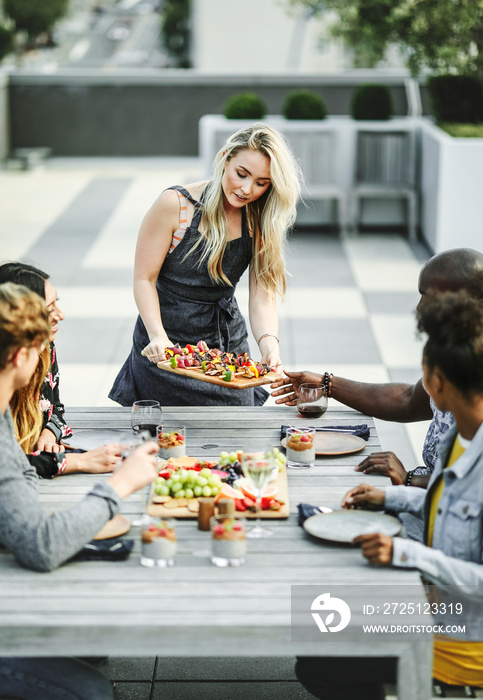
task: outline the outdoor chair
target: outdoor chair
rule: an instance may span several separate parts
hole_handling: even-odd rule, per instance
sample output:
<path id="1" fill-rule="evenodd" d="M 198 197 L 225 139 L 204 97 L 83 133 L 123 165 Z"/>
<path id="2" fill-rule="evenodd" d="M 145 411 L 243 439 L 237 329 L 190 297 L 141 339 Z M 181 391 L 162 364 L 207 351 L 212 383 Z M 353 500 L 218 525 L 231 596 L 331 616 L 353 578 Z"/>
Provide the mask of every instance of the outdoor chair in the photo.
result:
<path id="1" fill-rule="evenodd" d="M 418 198 L 415 182 L 415 142 L 413 133 L 405 131 L 359 131 L 357 135 L 357 146 L 355 176 L 355 182 L 352 190 L 351 201 L 352 228 L 354 233 L 358 230 L 360 219 L 361 200 L 372 198 L 379 199 L 383 198 L 392 199 L 404 198 L 407 202 L 407 224 L 409 240 L 415 243 L 417 234 Z"/>
<path id="2" fill-rule="evenodd" d="M 336 202 L 337 208 L 337 222 L 341 235 L 345 235 L 347 228 L 347 194 L 345 188 L 337 183 L 336 170 L 338 166 L 335 144 L 335 134 L 325 130 L 307 130 L 303 128 L 298 130 L 287 127 L 285 134 L 289 141 L 296 158 L 302 170 L 305 188 L 301 195 L 310 200 L 331 200 Z"/>

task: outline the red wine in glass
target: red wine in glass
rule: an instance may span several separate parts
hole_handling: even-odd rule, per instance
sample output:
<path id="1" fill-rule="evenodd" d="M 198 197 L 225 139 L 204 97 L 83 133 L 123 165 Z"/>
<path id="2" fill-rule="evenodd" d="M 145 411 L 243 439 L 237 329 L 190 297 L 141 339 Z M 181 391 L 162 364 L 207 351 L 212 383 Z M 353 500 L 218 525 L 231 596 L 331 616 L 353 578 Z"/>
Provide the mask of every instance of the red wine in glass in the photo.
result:
<path id="1" fill-rule="evenodd" d="M 304 403 L 297 406 L 300 413 L 303 417 L 310 418 L 318 418 L 326 412 L 327 408 L 326 406 L 321 405 L 314 403 Z"/>
<path id="2" fill-rule="evenodd" d="M 132 430 L 134 435 L 138 435 L 139 433 L 147 431 L 152 438 L 156 438 L 157 434 L 157 429 L 159 422 L 149 423 L 144 422 L 139 424 L 132 424 Z"/>

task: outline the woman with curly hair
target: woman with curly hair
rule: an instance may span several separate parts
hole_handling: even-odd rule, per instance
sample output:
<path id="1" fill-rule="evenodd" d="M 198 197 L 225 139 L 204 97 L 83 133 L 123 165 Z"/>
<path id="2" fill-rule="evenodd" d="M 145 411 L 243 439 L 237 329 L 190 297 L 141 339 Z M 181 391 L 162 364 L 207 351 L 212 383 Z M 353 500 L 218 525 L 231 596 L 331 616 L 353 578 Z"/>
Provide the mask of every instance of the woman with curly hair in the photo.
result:
<path id="1" fill-rule="evenodd" d="M 483 687 L 483 475 L 483 300 L 474 298 L 465 290 L 424 296 L 417 309 L 418 328 L 428 336 L 423 353 L 424 386 L 440 411 L 451 411 L 456 423 L 443 437 L 438 446 L 438 458 L 427 489 L 390 486 L 384 491 L 364 483 L 350 490 L 343 499 L 343 508 L 383 507 L 392 512 L 410 512 L 424 519 L 424 543 L 400 537 L 392 538 L 381 533 L 360 535 L 353 542 L 361 546 L 363 556 L 373 564 L 417 569 L 447 595 L 465 596 L 461 614 L 453 615 L 451 605 L 444 606 L 448 612 L 438 611 L 437 624 L 442 627 L 465 628 L 466 632 L 460 635 L 436 634 L 434 638 L 433 677 L 440 686 L 439 695 L 445 697 L 447 686 Z M 381 682 L 395 682 L 396 659 L 324 659 L 300 657 L 296 666 L 297 677 L 315 697 L 342 700 L 379 700 L 385 697 Z M 470 689 L 461 692 L 461 696 L 475 697 L 474 692 Z"/>
<path id="2" fill-rule="evenodd" d="M 123 499 L 152 482 L 156 476 L 156 461 L 157 445 L 153 442 L 146 443 L 134 451 L 107 480 L 96 483 L 81 501 L 65 510 L 49 513 L 39 504 L 37 475 L 16 440 L 9 403 L 14 392 L 22 389 L 30 380 L 37 367 L 40 355 L 49 345 L 51 334 L 51 320 L 44 301 L 35 293 L 22 286 L 8 283 L 0 285 L 0 543 L 9 550 L 22 566 L 39 571 L 50 571 L 74 556 L 118 512 Z M 2 657 L 0 661 L 0 695 L 31 700 L 51 700 L 56 696 L 68 700 L 112 700 L 112 689 L 108 680 L 93 668 L 75 659 L 42 659 Z"/>

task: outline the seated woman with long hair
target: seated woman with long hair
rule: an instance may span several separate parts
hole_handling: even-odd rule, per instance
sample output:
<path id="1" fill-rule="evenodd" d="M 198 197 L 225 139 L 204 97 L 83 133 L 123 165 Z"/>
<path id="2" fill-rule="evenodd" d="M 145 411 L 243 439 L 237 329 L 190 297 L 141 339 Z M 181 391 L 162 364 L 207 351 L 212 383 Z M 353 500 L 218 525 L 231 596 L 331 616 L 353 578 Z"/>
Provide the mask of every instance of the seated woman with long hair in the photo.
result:
<path id="1" fill-rule="evenodd" d="M 15 434 L 20 444 L 40 477 L 49 478 L 64 473 L 76 471 L 94 473 L 111 472 L 120 455 L 119 448 L 116 444 L 104 445 L 93 450 L 83 451 L 66 451 L 62 441 L 72 435 L 72 431 L 66 424 L 64 418 L 64 406 L 60 398 L 59 386 L 60 376 L 54 339 L 60 323 L 64 318 L 64 314 L 58 303 L 57 293 L 49 278 L 48 274 L 29 264 L 18 262 L 10 262 L 0 265 L 0 283 L 11 282 L 23 285 L 44 299 L 48 309 L 51 327 L 50 343 L 42 355 L 41 360 L 29 384 L 14 393 L 10 404 L 14 420 Z"/>

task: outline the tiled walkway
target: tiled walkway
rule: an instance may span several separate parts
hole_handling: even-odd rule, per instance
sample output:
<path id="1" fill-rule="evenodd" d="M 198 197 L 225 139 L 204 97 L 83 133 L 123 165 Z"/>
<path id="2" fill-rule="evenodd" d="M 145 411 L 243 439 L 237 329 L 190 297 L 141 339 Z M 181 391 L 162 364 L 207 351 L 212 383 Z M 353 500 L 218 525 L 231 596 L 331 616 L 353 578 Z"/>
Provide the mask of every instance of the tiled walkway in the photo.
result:
<path id="1" fill-rule="evenodd" d="M 24 259 L 50 272 L 66 315 L 57 339 L 62 381 L 62 397 L 66 405 L 107 405 L 109 388 L 129 350 L 136 311 L 131 291 L 134 248 L 140 220 L 160 191 L 168 185 L 192 182 L 200 177 L 201 169 L 197 159 L 107 160 L 51 160 L 45 170 L 26 172 L 0 171 L 0 260 Z M 368 234 L 341 242 L 337 237 L 318 231 L 294 232 L 285 264 L 290 273 L 286 303 L 280 306 L 280 336 L 283 362 L 288 369 L 310 368 L 368 381 L 412 381 L 420 376 L 421 341 L 416 339 L 413 311 L 418 299 L 417 280 L 421 264 L 428 257 L 425 249 L 412 250 L 404 238 L 396 235 Z M 267 680 L 265 698 L 307 698 L 294 679 L 292 661 L 274 660 L 263 664 L 250 660 L 237 663 L 218 660 L 193 661 L 111 660 L 103 669 L 118 682 L 118 698 L 177 698 L 256 697 L 251 680 Z M 422 424 L 408 427 L 377 422 L 384 449 L 393 449 L 408 467 L 417 465 L 426 425 Z M 245 279 L 236 293 L 242 310 L 247 308 L 247 287 Z M 223 679 L 240 678 L 236 687 Z M 163 681 L 150 686 L 155 678 Z"/>

